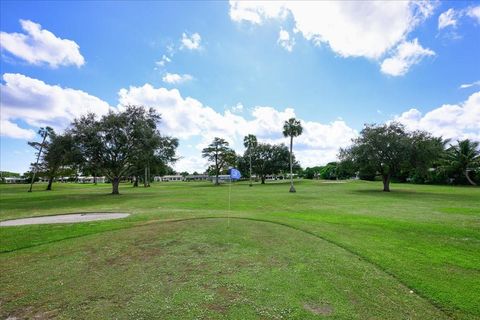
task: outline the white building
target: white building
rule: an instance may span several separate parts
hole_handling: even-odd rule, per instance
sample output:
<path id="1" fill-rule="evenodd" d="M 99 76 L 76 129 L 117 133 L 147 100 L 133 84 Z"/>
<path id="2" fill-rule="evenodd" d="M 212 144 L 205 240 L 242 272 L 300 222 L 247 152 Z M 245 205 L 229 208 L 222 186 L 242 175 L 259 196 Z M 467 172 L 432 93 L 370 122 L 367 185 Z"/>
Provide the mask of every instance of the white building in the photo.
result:
<path id="1" fill-rule="evenodd" d="M 211 179 L 210 176 L 205 174 L 200 174 L 202 175 L 188 175 L 185 177 L 185 181 L 206 181 Z"/>
<path id="2" fill-rule="evenodd" d="M 21 183 L 25 183 L 26 179 L 25 178 L 15 177 L 7 177 L 3 178 L 6 184 L 7 183 L 12 184 Z"/>
<path id="3" fill-rule="evenodd" d="M 167 175 L 163 176 L 160 176 L 162 177 L 156 176 L 154 177 L 154 181 L 161 182 L 179 181 L 184 181 L 185 179 L 183 176 L 179 175 Z"/>
<path id="4" fill-rule="evenodd" d="M 80 183 L 93 183 L 95 182 L 95 178 L 92 176 L 80 176 L 77 178 L 77 182 Z M 96 177 L 96 182 L 99 183 L 105 183 L 106 181 L 106 177 L 104 176 L 100 177 Z"/>
<path id="5" fill-rule="evenodd" d="M 231 181 L 230 175 L 219 175 L 218 178 L 218 182 L 221 183 L 226 183 Z M 212 182 L 212 183 L 216 183 L 216 176 L 211 176 L 210 178 Z"/>

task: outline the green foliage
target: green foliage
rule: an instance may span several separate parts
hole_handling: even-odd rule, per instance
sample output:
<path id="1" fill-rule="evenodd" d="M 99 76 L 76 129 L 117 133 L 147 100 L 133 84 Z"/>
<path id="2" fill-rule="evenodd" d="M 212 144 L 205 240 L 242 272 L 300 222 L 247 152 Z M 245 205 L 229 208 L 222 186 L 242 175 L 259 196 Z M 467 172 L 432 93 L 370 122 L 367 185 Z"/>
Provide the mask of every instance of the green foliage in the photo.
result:
<path id="1" fill-rule="evenodd" d="M 344 164 L 356 169 L 361 179 L 374 180 L 376 175 L 381 175 L 384 185 L 384 191 L 390 191 L 389 186 L 390 180 L 401 181 L 412 180 L 418 182 L 425 182 L 431 180 L 431 168 L 437 164 L 443 155 L 445 142 L 440 138 L 433 137 L 428 133 L 420 131 L 411 132 L 407 132 L 402 124 L 393 122 L 389 124 L 379 125 L 366 125 L 361 132 L 359 137 L 353 140 L 353 146 L 340 151 L 340 158 Z"/>
<path id="2" fill-rule="evenodd" d="M 283 128 L 283 135 L 286 137 L 292 137 L 290 138 L 296 137 L 301 135 L 303 131 L 303 128 L 300 121 L 295 119 L 296 118 L 290 118 L 289 120 L 285 121 Z"/>
<path id="3" fill-rule="evenodd" d="M 229 144 L 226 140 L 221 138 L 215 137 L 211 144 L 202 150 L 202 157 L 207 159 L 208 161 L 212 163 L 211 167 L 207 171 L 214 174 L 216 176 L 216 180 L 215 184 L 218 185 L 219 184 L 218 175 L 223 171 L 228 170 L 228 166 L 236 163 L 237 159 L 235 151 L 229 148 Z"/>
<path id="4" fill-rule="evenodd" d="M 320 173 L 320 170 L 324 167 L 320 166 L 317 166 L 313 167 L 308 167 L 303 170 L 302 175 L 303 177 L 307 179 L 311 179 L 318 178 Z"/>
<path id="5" fill-rule="evenodd" d="M 178 140 L 170 137 L 162 137 L 157 129 L 157 125 L 162 117 L 152 108 L 148 110 L 140 106 L 126 106 L 122 112 L 110 112 L 97 121 L 93 114 L 81 117 L 73 122 L 71 131 L 84 157 L 82 162 L 97 172 L 97 168 L 112 181 L 112 194 L 119 194 L 118 187 L 121 177 L 141 168 L 153 166 L 157 171 L 165 170 L 166 162 L 175 160 L 174 154 L 178 144 Z"/>
<path id="6" fill-rule="evenodd" d="M 20 177 L 21 175 L 22 174 L 8 171 L 0 171 L 0 176 L 5 177 Z"/>
<path id="7" fill-rule="evenodd" d="M 264 184 L 267 175 L 274 175 L 287 172 L 289 165 L 290 156 L 288 148 L 284 144 L 274 145 L 263 143 L 259 143 L 254 150 L 252 150 L 251 154 L 246 150 L 243 156 L 239 160 L 239 165 L 241 170 L 245 170 L 250 159 L 249 160 L 250 154 L 252 160 L 252 172 L 259 177 Z M 293 166 L 295 170 L 301 169 L 293 154 Z"/>
<path id="8" fill-rule="evenodd" d="M 475 185 L 475 176 L 480 172 L 480 155 L 479 142 L 467 140 L 457 141 L 457 145 L 452 145 L 447 149 L 444 163 L 447 170 L 451 172 L 454 178 L 458 181 L 462 178 L 465 178 L 470 184 Z"/>

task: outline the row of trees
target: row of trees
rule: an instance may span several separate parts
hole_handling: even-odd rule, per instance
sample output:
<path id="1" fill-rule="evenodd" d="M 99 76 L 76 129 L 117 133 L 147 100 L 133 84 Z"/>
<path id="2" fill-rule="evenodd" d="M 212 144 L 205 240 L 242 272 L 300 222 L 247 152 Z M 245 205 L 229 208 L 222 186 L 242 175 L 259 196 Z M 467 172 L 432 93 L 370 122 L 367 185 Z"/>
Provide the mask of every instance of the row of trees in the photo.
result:
<path id="1" fill-rule="evenodd" d="M 263 185 L 267 176 L 283 173 L 290 168 L 290 192 L 295 192 L 293 181 L 293 171 L 301 168 L 293 155 L 293 138 L 301 135 L 303 129 L 299 120 L 292 118 L 284 122 L 283 131 L 284 136 L 290 138 L 290 150 L 283 144 L 276 145 L 265 143 L 259 143 L 255 135 L 249 134 L 244 139 L 244 145 L 246 149 L 243 156 L 237 156 L 234 150 L 229 147 L 229 143 L 224 139 L 216 137 L 207 147 L 202 150 L 202 156 L 212 164 L 207 171 L 215 174 L 215 182 L 217 186 L 219 182 L 218 176 L 222 172 L 226 172 L 230 166 L 238 166 L 241 171 L 250 178 L 250 186 L 252 186 L 252 176 L 254 174 L 261 179 Z"/>
<path id="2" fill-rule="evenodd" d="M 141 106 L 126 106 L 122 112 L 110 112 L 98 119 L 94 114 L 88 114 L 74 120 L 68 129 L 62 134 L 57 134 L 50 128 L 42 128 L 39 133 L 43 138 L 42 142 L 29 142 L 37 151 L 38 157 L 36 163 L 32 165 L 33 176 L 32 183 L 33 183 L 36 171 L 49 178 L 47 190 L 51 190 L 53 180 L 61 173 L 68 170 L 96 176 L 104 175 L 112 182 L 112 194 L 119 194 L 119 184 L 122 177 L 129 176 L 134 178 L 134 186 L 138 185 L 140 175 L 144 174 L 144 183 L 147 187 L 152 173 L 161 174 L 168 170 L 168 164 L 178 160 L 175 156 L 179 141 L 175 138 L 161 135 L 157 127 L 161 119 L 160 115 L 153 109 L 146 109 Z"/>
<path id="3" fill-rule="evenodd" d="M 245 177 L 249 177 L 251 185 L 253 175 L 257 176 L 264 185 L 267 176 L 272 175 L 284 174 L 289 170 L 290 158 L 290 153 L 288 147 L 283 144 L 279 144 L 257 143 L 257 138 L 253 135 L 249 135 L 244 138 L 246 149 L 243 155 L 237 155 L 234 150 L 229 147 L 229 143 L 224 139 L 216 137 L 207 147 L 202 150 L 202 155 L 212 164 L 207 171 L 215 176 L 215 181 L 218 185 L 218 176 L 223 173 L 227 173 L 230 167 L 238 167 Z M 295 171 L 301 168 L 292 153 L 292 169 Z"/>
<path id="4" fill-rule="evenodd" d="M 152 109 L 148 110 L 140 106 L 126 106 L 122 112 L 111 112 L 97 120 L 93 113 L 74 120 L 70 127 L 62 134 L 57 134 L 49 127 L 40 130 L 42 141 L 28 143 L 36 149 L 39 156 L 36 164 L 32 165 L 34 176 L 37 171 L 50 179 L 46 189 L 50 191 L 54 178 L 67 172 L 80 172 L 94 176 L 105 175 L 112 183 L 112 194 L 118 194 L 120 178 L 127 176 L 131 177 L 136 187 L 143 176 L 144 186 L 148 186 L 152 172 L 160 175 L 173 172 L 168 165 L 176 160 L 177 138 L 162 136 L 156 127 L 162 118 Z M 479 176 L 480 158 L 479 143 L 466 140 L 451 145 L 449 140 L 444 140 L 423 131 L 408 132 L 402 124 L 393 122 L 385 125 L 366 125 L 350 147 L 340 150 L 339 157 L 341 162 L 333 162 L 321 167 L 308 168 L 302 173 L 306 178 L 341 179 L 355 176 L 364 179 L 374 179 L 377 175 L 382 178 L 384 191 L 390 191 L 390 182 L 394 179 L 400 181 L 431 182 L 434 175 L 457 180 L 463 177 L 472 185 Z M 295 192 L 293 181 L 293 172 L 303 172 L 293 153 L 293 139 L 301 135 L 303 130 L 300 122 L 293 118 L 284 122 L 283 135 L 290 138 L 290 148 L 282 144 L 259 143 L 256 136 L 250 134 L 244 138 L 245 153 L 238 156 L 226 140 L 216 137 L 201 153 L 211 164 L 206 172 L 215 175 L 215 183 L 219 185 L 219 174 L 226 172 L 230 166 L 238 166 L 244 176 L 249 176 L 251 185 L 253 175 L 259 177 L 263 185 L 267 176 L 283 174 L 290 170 L 290 192 Z"/>
<path id="5" fill-rule="evenodd" d="M 353 175 L 357 174 L 361 177 L 374 177 L 379 174 L 382 178 L 384 191 L 390 191 L 390 183 L 392 179 L 403 181 L 410 180 L 417 182 L 428 182 L 433 173 L 458 179 L 461 174 L 470 184 L 476 185 L 471 175 L 475 175 L 480 166 L 480 158 L 479 143 L 468 140 L 459 141 L 452 145 L 449 140 L 444 140 L 423 131 L 408 132 L 402 124 L 394 122 L 389 124 L 379 125 L 367 125 L 361 132 L 358 138 L 354 139 L 351 147 L 340 150 L 339 157 L 341 161 L 338 167 L 341 172 Z"/>

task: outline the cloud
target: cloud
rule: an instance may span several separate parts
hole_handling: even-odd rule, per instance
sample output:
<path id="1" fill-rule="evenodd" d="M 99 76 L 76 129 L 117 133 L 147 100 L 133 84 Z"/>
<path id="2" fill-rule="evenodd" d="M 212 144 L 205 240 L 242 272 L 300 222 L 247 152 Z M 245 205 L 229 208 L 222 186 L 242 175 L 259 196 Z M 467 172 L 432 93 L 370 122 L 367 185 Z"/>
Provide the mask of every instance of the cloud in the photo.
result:
<path id="1" fill-rule="evenodd" d="M 472 83 L 466 84 L 459 85 L 461 86 L 458 88 L 462 89 L 469 88 L 475 86 L 480 86 L 480 80 L 478 81 L 476 81 Z"/>
<path id="2" fill-rule="evenodd" d="M 7 73 L 3 75 L 3 82 L 0 86 L 1 93 L 0 98 L 0 106 L 2 113 L 2 135 L 15 135 L 16 137 L 27 138 L 31 136 L 30 130 L 21 128 L 12 121 L 17 120 L 21 120 L 32 127 L 50 126 L 58 130 L 63 130 L 75 118 L 88 112 L 92 112 L 101 115 L 106 114 L 111 107 L 104 101 L 83 91 L 67 88 L 63 88 L 57 85 L 49 85 L 42 81 L 19 74 Z"/>
<path id="3" fill-rule="evenodd" d="M 164 67 L 166 64 L 171 62 L 171 58 L 167 57 L 169 56 L 163 55 L 161 59 L 160 60 L 155 62 L 156 65 L 160 67 Z"/>
<path id="4" fill-rule="evenodd" d="M 279 37 L 277 41 L 277 43 L 289 52 L 292 52 L 293 48 L 295 44 L 295 40 L 294 38 L 290 36 L 289 32 L 287 31 L 282 28 L 279 33 Z"/>
<path id="5" fill-rule="evenodd" d="M 200 155 L 196 156 L 183 156 L 179 153 L 180 159 L 173 164 L 174 169 L 178 172 L 188 172 L 192 174 L 193 172 L 202 173 L 206 170 L 208 166 L 208 162 L 203 158 Z"/>
<path id="6" fill-rule="evenodd" d="M 419 63 L 423 58 L 427 56 L 431 56 L 435 55 L 435 52 L 429 49 L 424 48 L 418 43 L 418 39 L 414 39 L 414 40 L 410 42 L 406 41 L 399 44 L 392 56 L 384 60 L 381 64 L 381 71 L 386 74 L 394 76 L 400 76 L 406 74 L 410 68 L 414 65 Z"/>
<path id="7" fill-rule="evenodd" d="M 0 135 L 12 138 L 22 139 L 29 140 L 34 138 L 35 136 L 35 131 L 31 129 L 25 129 L 18 126 L 17 124 L 5 119 L 1 119 L 0 122 Z"/>
<path id="8" fill-rule="evenodd" d="M 230 108 L 231 112 L 236 113 L 242 113 L 244 111 L 244 107 L 242 103 L 238 103 L 234 106 L 233 106 Z"/>
<path id="9" fill-rule="evenodd" d="M 460 10 L 456 10 L 451 8 L 444 12 L 439 15 L 438 22 L 438 29 L 441 30 L 447 28 L 451 28 L 455 30 L 460 22 L 466 16 L 470 17 L 470 18 L 474 19 L 477 24 L 480 24 L 480 5 L 475 7 L 468 7 L 464 9 Z M 455 39 L 461 37 L 454 31 L 450 30 L 447 35 Z"/>
<path id="10" fill-rule="evenodd" d="M 438 29 L 440 30 L 450 26 L 455 27 L 457 26 L 457 22 L 458 14 L 453 8 L 451 8 L 446 11 L 440 14 L 438 20 Z"/>
<path id="11" fill-rule="evenodd" d="M 197 50 L 201 49 L 201 37 L 199 33 L 194 33 L 190 35 L 186 34 L 188 33 L 183 33 L 182 36 L 180 49 Z"/>
<path id="12" fill-rule="evenodd" d="M 193 80 L 193 78 L 191 75 L 187 74 L 182 74 L 184 75 L 169 73 L 168 72 L 163 76 L 162 80 L 167 83 L 172 84 L 178 84 Z"/>
<path id="13" fill-rule="evenodd" d="M 247 118 L 227 110 L 221 113 L 193 98 L 189 97 L 184 98 L 177 89 L 155 88 L 148 83 L 143 86 L 119 90 L 119 105 L 137 104 L 155 108 L 163 116 L 160 128 L 162 132 L 184 139 L 196 137 L 201 141 L 196 145 L 197 153 L 216 136 L 225 138 L 238 152 L 243 150 L 243 137 L 248 134 L 255 134 L 261 142 L 284 143 L 288 141 L 282 136 L 282 127 L 285 120 L 295 116 L 294 108 L 287 108 L 279 110 L 269 106 L 257 106 L 253 108 Z M 304 166 L 316 165 L 335 160 L 339 147 L 347 146 L 357 133 L 342 120 L 338 120 L 325 124 L 313 121 L 302 121 L 304 128 L 304 134 L 295 140 L 295 151 L 298 158 Z M 193 159 L 181 161 L 176 168 L 189 169 L 183 166 Z M 196 161 L 197 165 L 204 162 Z"/>
<path id="14" fill-rule="evenodd" d="M 475 19 L 478 24 L 480 24 L 480 6 L 475 6 L 477 7 L 471 7 L 467 9 L 467 15 L 472 18 Z"/>
<path id="15" fill-rule="evenodd" d="M 53 68 L 63 66 L 74 65 L 78 67 L 82 66 L 85 62 L 84 58 L 80 53 L 78 44 L 72 40 L 62 39 L 56 36 L 51 32 L 42 28 L 40 24 L 27 20 L 20 20 L 21 27 L 27 34 L 17 33 L 12 33 L 0 32 L 1 44 L 1 49 L 6 51 L 13 55 L 26 61 L 31 64 L 38 65 L 46 64 Z"/>
<path id="16" fill-rule="evenodd" d="M 458 104 L 446 104 L 439 107 L 428 112 L 424 115 L 418 110 L 413 108 L 394 118 L 404 124 L 409 130 L 426 130 L 434 135 L 456 140 L 457 139 L 471 139 L 480 141 L 480 91 L 469 96 L 467 100 Z"/>
<path id="17" fill-rule="evenodd" d="M 316 45 L 327 44 L 333 51 L 343 57 L 362 57 L 377 59 L 386 53 L 400 42 L 419 24 L 432 14 L 435 7 L 433 3 L 421 1 L 396 1 L 385 5 L 379 2 L 372 1 L 366 2 L 345 1 L 317 2 L 287 1 L 274 2 L 262 1 L 230 1 L 230 16 L 233 21 L 245 21 L 255 24 L 259 24 L 268 19 L 283 19 L 290 14 L 295 24 L 294 31 L 303 35 L 305 39 L 312 41 Z"/>
<path id="18" fill-rule="evenodd" d="M 285 7 L 283 2 L 265 1 L 230 1 L 230 8 L 229 13 L 230 17 L 233 21 L 240 22 L 244 21 L 255 24 L 262 24 L 265 19 L 282 18 L 282 19 L 286 17 L 288 13 L 287 8 Z"/>

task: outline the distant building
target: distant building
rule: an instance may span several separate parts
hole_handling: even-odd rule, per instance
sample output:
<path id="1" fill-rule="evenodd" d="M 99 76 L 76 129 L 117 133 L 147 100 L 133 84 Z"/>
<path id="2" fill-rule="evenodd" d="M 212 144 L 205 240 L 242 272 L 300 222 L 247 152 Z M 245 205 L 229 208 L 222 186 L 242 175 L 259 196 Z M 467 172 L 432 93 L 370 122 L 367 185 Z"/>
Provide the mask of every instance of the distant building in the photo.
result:
<path id="1" fill-rule="evenodd" d="M 231 178 L 230 179 L 230 175 L 219 175 L 218 177 L 218 181 L 219 183 L 223 183 L 230 182 Z M 216 176 L 210 176 L 210 180 L 211 178 L 212 183 L 216 183 Z"/>
<path id="2" fill-rule="evenodd" d="M 212 178 L 208 175 L 204 174 L 199 174 L 201 175 L 188 175 L 185 177 L 185 181 L 207 181 L 211 179 Z"/>
<path id="3" fill-rule="evenodd" d="M 77 182 L 80 183 L 93 183 L 95 182 L 95 178 L 92 176 L 80 176 L 77 178 Z M 104 176 L 100 177 L 96 177 L 96 182 L 99 183 L 105 183 L 106 181 L 106 177 Z"/>
<path id="4" fill-rule="evenodd" d="M 4 179 L 5 183 L 13 184 L 20 183 L 25 183 L 26 181 L 26 179 L 25 178 L 15 177 L 6 177 L 2 179 Z"/>
<path id="5" fill-rule="evenodd" d="M 156 176 L 154 177 L 154 181 L 161 182 L 180 181 L 184 181 L 185 179 L 183 176 L 179 175 L 167 175 L 163 176 Z"/>

